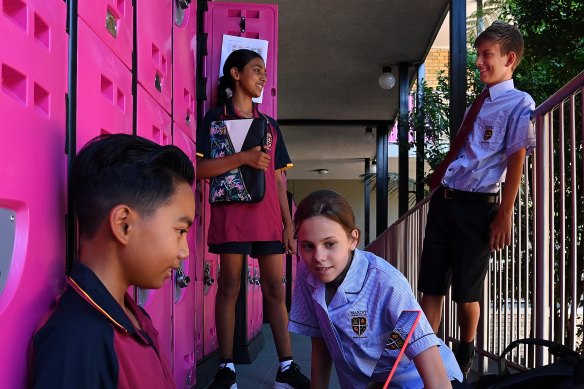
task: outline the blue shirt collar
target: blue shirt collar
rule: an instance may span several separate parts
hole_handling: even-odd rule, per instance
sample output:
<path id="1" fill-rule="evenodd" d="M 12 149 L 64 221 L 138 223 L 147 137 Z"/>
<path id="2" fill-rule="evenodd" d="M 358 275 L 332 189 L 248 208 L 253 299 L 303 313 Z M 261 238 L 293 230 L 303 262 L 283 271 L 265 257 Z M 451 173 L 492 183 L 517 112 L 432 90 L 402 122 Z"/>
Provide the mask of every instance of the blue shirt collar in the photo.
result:
<path id="1" fill-rule="evenodd" d="M 508 91 L 514 89 L 514 83 L 513 79 L 508 79 L 510 80 L 503 81 L 494 85 L 490 87 L 489 88 L 489 94 L 491 101 L 493 101 Z"/>

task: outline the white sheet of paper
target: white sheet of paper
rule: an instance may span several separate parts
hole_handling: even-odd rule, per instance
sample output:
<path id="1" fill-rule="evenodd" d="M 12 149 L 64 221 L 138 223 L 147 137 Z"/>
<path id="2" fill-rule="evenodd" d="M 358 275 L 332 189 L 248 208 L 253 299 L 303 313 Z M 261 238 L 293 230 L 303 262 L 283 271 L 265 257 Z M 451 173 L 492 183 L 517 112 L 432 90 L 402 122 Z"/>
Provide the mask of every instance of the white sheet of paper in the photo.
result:
<path id="1" fill-rule="evenodd" d="M 235 153 L 240 152 L 243 144 L 253 120 L 254 119 L 242 119 L 238 120 L 229 120 L 225 121 L 228 133 L 234 148 Z"/>
<path id="2" fill-rule="evenodd" d="M 223 38 L 219 71 L 219 76 L 223 76 L 223 66 L 229 54 L 234 51 L 240 49 L 247 49 L 255 51 L 263 58 L 266 69 L 268 65 L 267 62 L 268 44 L 267 40 L 247 38 L 228 35 L 223 34 Z M 256 103 L 262 103 L 263 91 L 260 97 L 252 99 Z"/>

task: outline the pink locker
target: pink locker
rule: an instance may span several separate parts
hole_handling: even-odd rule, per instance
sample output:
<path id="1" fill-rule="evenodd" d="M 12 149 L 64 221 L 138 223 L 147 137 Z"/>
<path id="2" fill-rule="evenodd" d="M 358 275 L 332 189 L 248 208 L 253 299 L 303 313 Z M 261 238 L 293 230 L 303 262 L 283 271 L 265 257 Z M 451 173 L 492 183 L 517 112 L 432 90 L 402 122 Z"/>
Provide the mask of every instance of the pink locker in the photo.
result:
<path id="1" fill-rule="evenodd" d="M 253 294 L 254 308 L 252 313 L 251 313 L 253 325 L 253 329 L 252 338 L 258 335 L 262 328 L 263 320 L 263 301 L 261 287 L 261 277 L 258 260 L 254 258 L 254 271 L 255 277 L 257 281 L 255 284 L 255 289 Z"/>
<path id="2" fill-rule="evenodd" d="M 204 305 L 203 309 L 204 315 L 203 352 L 203 356 L 207 356 L 216 351 L 218 346 L 217 341 L 217 336 L 215 320 L 215 301 L 217 290 L 217 280 L 220 270 L 220 265 L 218 255 L 212 254 L 205 258 L 203 269 L 204 273 L 204 280 L 205 284 L 204 289 Z"/>
<path id="3" fill-rule="evenodd" d="M 173 0 L 159 0 L 153 2 L 137 1 L 137 60 L 138 82 L 169 114 L 171 111 L 172 85 L 172 30 Z"/>
<path id="4" fill-rule="evenodd" d="M 289 257 L 285 254 L 283 254 L 282 257 L 282 285 L 284 296 L 286 295 L 287 283 L 287 257 Z"/>
<path id="5" fill-rule="evenodd" d="M 247 286 L 246 306 L 247 311 L 246 318 L 246 327 L 247 331 L 246 338 L 246 342 L 249 343 L 254 337 L 257 325 L 256 321 L 257 319 L 255 312 L 257 308 L 256 297 L 257 293 L 256 292 L 259 285 L 259 276 L 255 266 L 257 259 L 247 256 L 247 278 L 248 282 Z"/>
<path id="6" fill-rule="evenodd" d="M 137 303 L 146 310 L 152 319 L 153 323 L 159 334 L 160 347 L 160 351 L 166 359 L 169 367 L 173 367 L 172 354 L 172 324 L 171 320 L 173 312 L 172 295 L 173 297 L 173 279 L 167 279 L 160 289 L 146 289 L 136 288 Z"/>
<path id="7" fill-rule="evenodd" d="M 192 2 L 186 10 L 183 10 L 179 7 L 175 7 L 175 13 L 173 29 L 173 118 L 175 123 L 187 134 L 194 140 L 196 140 L 196 120 L 195 101 L 196 97 L 195 86 L 195 62 L 196 40 L 196 26 L 197 13 L 196 2 Z"/>
<path id="8" fill-rule="evenodd" d="M 140 136 L 151 140 L 159 144 L 165 145 L 170 144 L 172 140 L 171 130 L 171 117 L 139 84 L 137 90 L 138 98 L 137 125 L 136 134 Z"/>
<path id="9" fill-rule="evenodd" d="M 267 65 L 267 82 L 264 90 L 263 99 L 260 105 L 260 111 L 275 118 L 277 117 L 277 54 L 278 20 L 277 5 L 268 5 L 237 3 L 225 3 L 212 1 L 208 5 L 205 24 L 209 43 L 205 77 L 207 77 L 207 99 L 205 110 L 215 106 L 217 98 L 217 84 L 219 77 L 219 70 L 221 55 L 221 47 L 224 34 L 228 35 L 267 40 L 269 43 Z"/>
<path id="10" fill-rule="evenodd" d="M 184 274 L 191 279 L 187 286 L 181 285 L 178 273 L 174 273 L 174 334 L 173 338 L 174 348 L 174 374 L 178 388 L 189 388 L 195 383 L 196 341 L 196 329 L 195 318 L 198 308 L 197 300 L 201 294 L 196 288 L 196 284 L 192 281 L 196 280 L 196 260 L 197 244 L 196 225 L 191 228 L 187 237 L 189 244 L 189 257 L 181 263 Z M 173 134 L 173 144 L 182 149 L 194 162 L 195 154 L 195 145 L 189 137 L 175 123 Z"/>
<path id="11" fill-rule="evenodd" d="M 80 0 L 78 7 L 78 14 L 85 22 L 128 68 L 132 68 L 133 30 L 133 12 L 131 0 Z M 79 47 L 85 44 L 80 38 L 79 40 Z"/>
<path id="12" fill-rule="evenodd" d="M 83 20 L 78 20 L 78 77 L 77 122 L 77 146 L 78 150 L 88 141 L 98 135 L 106 133 L 132 133 L 132 76 L 130 71 L 120 60 L 90 28 Z"/>
<path id="13" fill-rule="evenodd" d="M 219 256 L 215 254 L 209 253 L 207 244 L 205 244 L 204 253 L 203 275 L 204 279 L 204 320 L 203 349 L 203 356 L 207 356 L 216 351 L 218 346 L 217 341 L 217 336 L 215 318 L 215 304 L 217 289 L 217 280 L 220 270 Z M 205 243 L 207 242 L 207 236 L 210 220 L 210 205 L 208 201 L 209 185 L 205 180 L 204 188 L 205 187 L 204 197 L 205 203 L 205 216 L 204 220 L 205 226 Z"/>
<path id="14" fill-rule="evenodd" d="M 173 366 L 171 357 L 172 353 L 172 328 L 173 306 L 172 302 L 173 288 L 173 281 L 169 278 L 160 289 L 152 290 L 146 290 L 137 288 L 138 303 L 146 309 L 159 333 L 161 351 L 168 360 L 169 366 Z M 170 115 L 140 86 L 138 86 L 137 115 L 138 119 L 137 128 L 137 135 L 138 135 L 164 145 L 170 144 L 172 140 L 171 135 L 171 124 Z"/>
<path id="15" fill-rule="evenodd" d="M 34 329 L 64 285 L 65 252 L 64 247 L 64 217 L 66 210 L 64 194 L 66 185 L 65 125 L 65 98 L 67 83 L 67 36 L 65 31 L 66 7 L 62 0 L 3 0 L 0 15 L 0 34 L 3 40 L 0 55 L 0 116 L 2 120 L 0 150 L 0 248 L 0 342 L 3 350 L 0 354 L 0 386 L 4 388 L 24 388 L 26 382 L 28 346 Z"/>
<path id="16" fill-rule="evenodd" d="M 204 332 L 203 301 L 203 294 L 205 286 L 205 280 L 203 272 L 204 262 L 204 255 L 206 243 L 205 241 L 204 218 L 209 216 L 204 214 L 206 200 L 204 196 L 204 181 L 197 181 L 195 187 L 195 215 L 194 230 L 192 236 L 194 236 L 196 241 L 194 262 L 193 266 L 195 270 L 194 286 L 195 292 L 195 318 L 196 322 L 195 329 L 195 338 L 196 358 L 197 362 L 203 358 L 203 338 Z"/>

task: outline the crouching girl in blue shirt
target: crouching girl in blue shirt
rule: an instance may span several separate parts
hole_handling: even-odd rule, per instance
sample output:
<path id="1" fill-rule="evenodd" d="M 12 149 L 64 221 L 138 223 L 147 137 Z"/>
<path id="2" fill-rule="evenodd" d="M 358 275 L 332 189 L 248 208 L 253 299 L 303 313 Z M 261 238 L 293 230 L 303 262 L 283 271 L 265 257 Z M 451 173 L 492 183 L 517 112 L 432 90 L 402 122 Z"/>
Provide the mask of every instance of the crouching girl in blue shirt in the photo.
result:
<path id="1" fill-rule="evenodd" d="M 357 250 L 360 232 L 356 226 L 353 212 L 347 201 L 337 192 L 321 190 L 312 193 L 302 200 L 295 213 L 295 229 L 302 261 L 299 262 L 289 324 L 290 331 L 312 337 L 311 388 L 328 388 L 332 364 L 334 362 L 339 380 L 343 388 L 381 388 L 396 360 L 399 350 L 388 347 L 388 340 L 402 311 L 421 309 L 415 298 L 408 282 L 402 274 L 385 260 L 371 253 Z M 464 379 L 451 351 L 435 334 L 426 318 L 422 315 L 390 383 L 390 388 L 447 388 Z"/>

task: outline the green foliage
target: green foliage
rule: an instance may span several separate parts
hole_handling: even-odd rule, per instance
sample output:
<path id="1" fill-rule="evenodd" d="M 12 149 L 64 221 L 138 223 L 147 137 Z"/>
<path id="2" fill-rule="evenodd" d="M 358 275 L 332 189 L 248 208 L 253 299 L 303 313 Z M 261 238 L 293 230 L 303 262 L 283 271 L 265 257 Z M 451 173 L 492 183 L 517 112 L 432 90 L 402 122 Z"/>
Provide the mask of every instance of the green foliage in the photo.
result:
<path id="1" fill-rule="evenodd" d="M 398 194 L 399 186 L 399 175 L 396 173 L 388 171 L 388 184 L 387 190 L 390 195 Z M 367 173 L 359 175 L 361 182 L 368 184 L 371 192 L 375 191 L 377 188 L 376 173 Z M 414 206 L 416 202 L 415 193 L 415 184 L 416 184 L 414 180 L 408 179 L 408 186 L 409 187 L 408 194 L 408 200 L 409 206 Z"/>
<path id="2" fill-rule="evenodd" d="M 416 103 L 406 119 L 411 129 L 417 137 L 422 136 L 424 140 L 424 149 L 422 156 L 433 171 L 443 159 L 448 151 L 450 146 L 451 130 L 449 124 L 450 109 L 449 100 L 449 78 L 445 72 L 441 71 L 438 76 L 438 84 L 435 88 L 428 86 L 424 80 L 413 93 Z M 470 51 L 467 56 L 467 83 L 466 106 L 470 106 L 474 100 L 480 93 L 484 86 L 480 81 L 475 65 L 476 55 Z M 422 89 L 423 98 L 417 100 L 418 88 Z M 415 141 L 409 147 L 415 148 Z"/>
<path id="3" fill-rule="evenodd" d="M 475 64 L 476 56 L 472 46 L 482 22 L 485 28 L 497 19 L 517 24 L 524 37 L 525 43 L 524 58 L 514 74 L 515 87 L 531 94 L 538 105 L 577 75 L 584 69 L 584 36 L 582 28 L 584 17 L 584 0 L 488 0 L 483 2 L 483 8 L 470 15 L 467 21 L 467 40 L 468 44 L 467 65 L 467 108 L 484 87 L 479 79 Z M 423 89 L 423 104 L 418 102 L 408 117 L 411 130 L 418 136 L 424 136 L 425 146 L 423 157 L 430 167 L 432 171 L 444 157 L 449 148 L 450 131 L 449 124 L 449 77 L 444 71 L 438 75 L 438 84 L 434 89 L 425 83 L 416 87 Z M 417 96 L 417 89 L 412 95 Z"/>
<path id="4" fill-rule="evenodd" d="M 496 19 L 516 24 L 524 36 L 525 46 L 524 58 L 514 74 L 514 79 L 516 87 L 529 93 L 533 97 L 537 105 L 541 103 L 577 75 L 584 69 L 584 37 L 582 23 L 584 19 L 584 2 L 580 0 L 492 0 L 484 2 L 483 9 L 472 14 L 468 19 L 467 28 L 470 43 L 477 37 L 477 22 L 482 16 L 485 27 L 489 25 Z"/>

